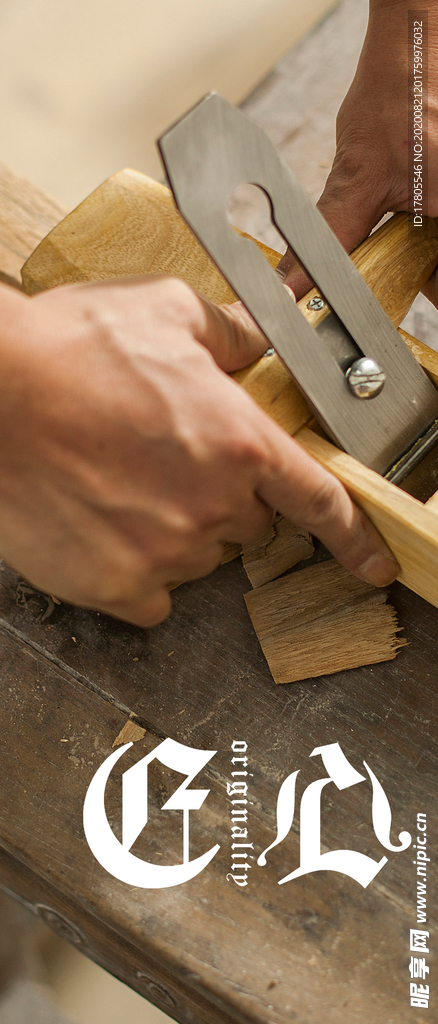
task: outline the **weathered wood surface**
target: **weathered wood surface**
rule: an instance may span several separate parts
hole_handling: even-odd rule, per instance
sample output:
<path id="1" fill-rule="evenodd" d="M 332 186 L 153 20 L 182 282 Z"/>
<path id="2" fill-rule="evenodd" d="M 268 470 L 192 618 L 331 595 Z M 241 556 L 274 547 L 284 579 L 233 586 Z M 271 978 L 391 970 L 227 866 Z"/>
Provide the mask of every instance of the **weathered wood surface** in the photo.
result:
<path id="1" fill-rule="evenodd" d="M 384 784 L 393 811 L 395 835 L 403 828 L 414 829 L 416 812 L 426 812 L 432 836 L 435 830 L 437 757 L 436 612 L 402 588 L 392 587 L 392 598 L 411 642 L 394 662 L 290 687 L 274 687 L 243 605 L 242 592 L 248 587 L 238 563 L 233 563 L 198 584 L 185 586 L 175 593 L 173 615 L 166 623 L 146 633 L 99 615 L 61 606 L 42 624 L 37 619 L 43 603 L 37 593 L 25 607 L 15 605 L 16 579 L 5 569 L 1 611 L 9 622 L 2 629 L 1 758 L 1 881 L 37 907 L 49 923 L 70 935 L 85 951 L 181 1021 L 235 1020 L 337 1022 L 341 997 L 351 1024 L 404 1024 L 413 1020 L 406 997 L 409 928 L 415 926 L 415 881 L 411 853 L 394 855 L 378 879 L 365 891 L 345 876 L 321 872 L 278 888 L 277 880 L 299 863 L 298 825 L 262 869 L 253 865 L 249 887 L 240 891 L 225 879 L 230 866 L 229 805 L 225 784 L 231 780 L 231 740 L 246 739 L 251 773 L 249 835 L 256 855 L 275 838 L 275 805 L 279 785 L 289 772 L 301 768 L 303 785 L 322 774 L 317 759 L 307 759 L 315 746 L 337 741 L 358 771 L 364 758 Z M 201 852 L 219 841 L 222 850 L 198 879 L 174 890 L 141 892 L 114 880 L 94 862 L 82 834 L 82 802 L 93 773 L 108 754 L 130 710 L 148 727 L 144 745 L 133 747 L 133 760 L 168 735 L 191 746 L 219 751 L 196 783 L 212 791 L 192 831 L 193 850 Z M 333 791 L 324 803 L 322 838 L 325 848 L 354 848 L 379 858 L 382 852 L 371 831 L 371 788 L 364 782 L 362 790 Z M 137 852 L 146 858 L 158 850 L 166 863 L 181 859 L 181 829 L 177 811 L 167 819 L 158 811 L 169 789 L 165 774 L 156 770 L 151 779 L 151 824 Z M 120 821 L 120 793 L 111 785 L 107 812 L 114 822 Z M 429 929 L 434 933 L 435 905 L 431 886 Z"/>

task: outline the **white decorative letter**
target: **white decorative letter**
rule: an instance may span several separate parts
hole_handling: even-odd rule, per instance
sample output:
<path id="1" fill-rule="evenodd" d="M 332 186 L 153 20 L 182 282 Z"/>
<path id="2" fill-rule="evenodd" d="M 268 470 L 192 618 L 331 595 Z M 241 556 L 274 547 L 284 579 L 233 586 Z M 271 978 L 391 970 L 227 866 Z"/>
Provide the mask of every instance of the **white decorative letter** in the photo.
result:
<path id="1" fill-rule="evenodd" d="M 338 742 L 314 748 L 310 756 L 320 755 L 329 777 L 310 783 L 302 794 L 300 809 L 300 867 L 279 880 L 279 885 L 317 870 L 331 870 L 346 874 L 365 888 L 387 862 L 386 856 L 377 862 L 370 857 L 353 850 L 343 849 L 321 853 L 321 792 L 331 782 L 341 791 L 367 780 L 348 762 Z M 410 845 L 411 835 L 404 831 L 399 834 L 400 846 L 393 846 L 390 841 L 391 812 L 388 800 L 380 783 L 367 764 L 363 762 L 370 777 L 373 789 L 372 820 L 376 836 L 383 847 L 392 852 L 401 852 Z M 295 787 L 298 770 L 287 777 L 280 789 L 277 802 L 277 835 L 275 841 L 262 852 L 257 863 L 263 867 L 266 863 L 266 854 L 285 839 L 293 823 L 295 804 Z"/>
<path id="2" fill-rule="evenodd" d="M 122 844 L 118 840 L 111 829 L 106 816 L 104 800 L 106 783 L 115 764 L 132 743 L 126 744 L 107 758 L 94 775 L 87 792 L 84 804 L 83 820 L 86 839 L 95 858 L 110 874 L 132 886 L 144 888 L 163 888 L 178 885 L 194 877 L 204 869 L 220 848 L 218 844 L 201 856 L 190 862 L 189 855 L 189 810 L 199 810 L 210 790 L 187 790 L 188 785 L 216 752 L 191 748 L 170 739 L 166 739 L 122 776 Z M 147 823 L 148 817 L 147 795 L 148 789 L 148 765 L 155 757 L 166 767 L 188 776 L 162 808 L 183 810 L 183 863 L 175 865 L 157 865 L 141 860 L 128 851 Z"/>

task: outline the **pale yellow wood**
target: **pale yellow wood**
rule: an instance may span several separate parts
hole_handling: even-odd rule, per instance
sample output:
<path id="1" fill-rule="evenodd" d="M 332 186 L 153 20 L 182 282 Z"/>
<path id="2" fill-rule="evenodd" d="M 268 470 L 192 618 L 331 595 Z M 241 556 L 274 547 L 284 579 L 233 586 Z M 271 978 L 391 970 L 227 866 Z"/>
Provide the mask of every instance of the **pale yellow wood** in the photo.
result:
<path id="1" fill-rule="evenodd" d="M 420 341 L 409 334 L 401 328 L 398 329 L 400 335 L 408 346 L 414 356 L 426 371 L 434 383 L 438 386 L 438 353 Z"/>
<path id="2" fill-rule="evenodd" d="M 414 228 L 412 215 L 405 213 L 397 213 L 361 244 L 352 256 L 353 261 L 394 324 L 398 326 L 407 314 L 414 299 L 428 279 L 438 262 L 438 218 L 430 219 L 424 218 L 422 227 Z"/>
<path id="3" fill-rule="evenodd" d="M 35 186 L 0 163 L 0 280 L 21 289 L 21 277 L 20 272 L 24 261 L 47 233 L 67 214 L 66 210 Z"/>
<path id="4" fill-rule="evenodd" d="M 428 500 L 425 504 L 429 510 L 433 512 L 438 513 L 438 492 L 435 492 Z"/>
<path id="5" fill-rule="evenodd" d="M 112 747 L 113 748 L 129 742 L 134 743 L 144 738 L 146 731 L 146 729 L 142 727 L 130 716 L 122 728 L 113 742 Z"/>
<path id="6" fill-rule="evenodd" d="M 249 367 L 237 372 L 233 375 L 264 411 L 268 413 L 282 428 L 292 435 L 313 417 L 307 403 L 286 369 L 277 356 L 273 354 L 255 362 Z"/>
<path id="7" fill-rule="evenodd" d="M 363 508 L 387 542 L 397 559 L 401 569 L 400 581 L 438 607 L 438 516 L 426 506 L 341 451 L 304 426 L 294 437 L 303 446 L 305 450 L 337 477 L 344 484 L 355 501 Z"/>
<path id="8" fill-rule="evenodd" d="M 23 286 L 28 294 L 69 283 L 145 274 L 164 273 L 181 277 L 192 287 L 217 303 L 232 302 L 236 297 L 216 267 L 177 212 L 171 193 L 165 186 L 133 170 L 125 169 L 108 179 L 63 220 L 41 243 L 22 268 Z M 279 255 L 258 242 L 273 267 L 278 263 Z"/>

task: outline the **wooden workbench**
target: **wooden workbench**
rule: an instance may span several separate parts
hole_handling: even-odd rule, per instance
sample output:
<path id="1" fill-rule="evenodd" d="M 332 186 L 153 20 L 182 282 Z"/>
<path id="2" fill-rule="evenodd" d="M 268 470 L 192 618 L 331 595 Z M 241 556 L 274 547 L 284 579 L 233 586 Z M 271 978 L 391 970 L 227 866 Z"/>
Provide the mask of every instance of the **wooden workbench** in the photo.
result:
<path id="1" fill-rule="evenodd" d="M 308 758 L 314 748 L 338 742 L 351 764 L 364 775 L 364 759 L 383 785 L 393 811 L 392 843 L 406 829 L 416 836 L 416 814 L 427 814 L 429 856 L 435 857 L 437 797 L 438 611 L 398 584 L 390 592 L 409 643 L 393 662 L 275 688 L 246 611 L 242 595 L 251 588 L 239 560 L 217 569 L 208 579 L 182 586 L 173 594 L 173 614 L 161 625 L 145 632 L 100 614 L 52 603 L 3 564 L 0 575 L 0 882 L 63 936 L 181 1023 L 193 1024 L 233 1021 L 308 1024 L 416 1024 L 428 1014 L 409 1005 L 409 933 L 416 925 L 416 872 L 413 849 L 390 854 L 378 843 L 371 825 L 371 783 L 340 790 L 330 784 L 322 799 L 322 850 L 351 849 L 388 862 L 366 889 L 345 875 L 329 871 L 314 872 L 279 886 L 278 881 L 299 865 L 299 800 L 307 784 L 326 775 L 319 757 Z M 106 815 L 120 837 L 120 773 L 168 737 L 190 746 L 217 752 L 191 786 L 211 791 L 200 811 L 191 812 L 190 857 L 196 857 L 218 842 L 221 848 L 203 872 L 182 886 L 146 891 L 112 878 L 94 859 L 83 836 L 82 815 L 84 797 L 95 771 L 111 752 L 112 743 L 131 713 L 146 730 L 145 737 L 125 753 L 107 788 Z M 0 270 L 7 281 L 18 283 L 19 268 L 38 241 L 63 213 L 36 190 L 4 172 L 0 186 Z M 132 850 L 138 857 L 160 863 L 182 862 L 182 813 L 160 809 L 182 779 L 154 762 L 150 765 L 148 826 Z M 226 877 L 231 867 L 230 796 L 232 741 L 248 743 L 248 842 L 253 844 L 248 886 L 240 888 Z M 289 836 L 267 857 L 266 867 L 257 866 L 257 857 L 276 837 L 276 799 L 283 779 L 298 768 L 297 811 Z M 428 1019 L 433 1020 L 436 1006 L 432 968 L 436 931 L 436 891 L 429 879 L 427 923 L 417 927 L 429 930 L 431 1002 Z"/>

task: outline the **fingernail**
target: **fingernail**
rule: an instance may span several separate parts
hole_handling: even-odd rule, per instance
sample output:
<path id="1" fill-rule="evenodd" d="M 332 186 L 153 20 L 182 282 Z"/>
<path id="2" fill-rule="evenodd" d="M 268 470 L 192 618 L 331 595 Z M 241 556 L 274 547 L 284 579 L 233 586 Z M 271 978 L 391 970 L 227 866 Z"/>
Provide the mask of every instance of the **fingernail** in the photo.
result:
<path id="1" fill-rule="evenodd" d="M 400 570 L 398 564 L 393 556 L 380 553 L 375 553 L 366 560 L 358 569 L 358 575 L 367 582 L 377 587 L 383 587 L 388 585 L 396 579 Z"/>

